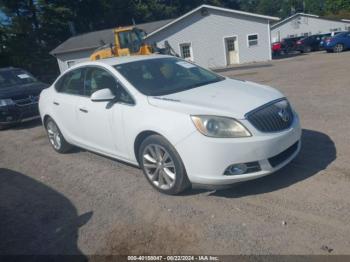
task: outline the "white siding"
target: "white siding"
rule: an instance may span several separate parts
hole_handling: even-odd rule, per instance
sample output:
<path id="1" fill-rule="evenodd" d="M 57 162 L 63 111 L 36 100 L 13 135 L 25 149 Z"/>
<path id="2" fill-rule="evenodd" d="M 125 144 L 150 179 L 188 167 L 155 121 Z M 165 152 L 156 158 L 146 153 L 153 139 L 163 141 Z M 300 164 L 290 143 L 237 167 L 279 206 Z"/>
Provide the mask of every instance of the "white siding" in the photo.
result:
<path id="1" fill-rule="evenodd" d="M 275 28 L 271 29 L 272 42 L 279 41 L 292 35 L 302 36 L 306 33 L 317 34 L 330 33 L 332 29 L 340 29 L 340 31 L 347 31 L 350 23 L 339 21 L 333 21 L 320 18 L 304 16 L 299 14 L 289 21 L 280 25 Z"/>
<path id="2" fill-rule="evenodd" d="M 57 54 L 56 56 L 59 68 L 61 73 L 63 73 L 67 68 L 68 70 L 68 64 L 71 60 L 75 64 L 86 61 L 88 61 L 91 54 L 93 53 L 94 49 L 92 49 L 90 50 L 80 51 L 67 53 L 63 54 Z"/>
<path id="3" fill-rule="evenodd" d="M 201 66 L 212 68 L 227 66 L 226 56 L 226 52 L 224 40 L 225 37 L 236 36 L 238 40 L 239 59 L 240 63 L 256 62 L 261 61 L 266 61 L 271 59 L 270 52 L 269 25 L 266 19 L 244 16 L 246 15 L 233 14 L 221 11 L 208 9 L 209 13 L 207 16 L 202 16 L 200 10 L 191 15 L 150 36 L 147 40 L 150 44 L 156 42 L 159 46 L 163 45 L 165 40 L 168 40 L 170 44 L 179 55 L 180 53 L 180 44 L 185 43 L 191 43 L 192 47 L 194 61 Z M 248 34 L 258 34 L 258 46 L 248 47 Z"/>

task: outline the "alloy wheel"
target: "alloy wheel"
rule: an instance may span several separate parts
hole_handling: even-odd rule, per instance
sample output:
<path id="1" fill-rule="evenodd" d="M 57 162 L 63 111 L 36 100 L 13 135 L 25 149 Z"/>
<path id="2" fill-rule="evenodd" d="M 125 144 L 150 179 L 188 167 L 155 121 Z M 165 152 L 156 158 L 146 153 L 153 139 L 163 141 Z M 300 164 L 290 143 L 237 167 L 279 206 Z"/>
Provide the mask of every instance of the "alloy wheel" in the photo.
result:
<path id="1" fill-rule="evenodd" d="M 142 155 L 143 167 L 145 172 L 149 179 L 153 184 L 155 186 L 160 189 L 165 190 L 169 190 L 174 186 L 176 178 L 176 170 L 174 162 L 168 151 L 163 147 L 159 145 L 155 144 L 149 144 L 144 150 Z"/>
<path id="2" fill-rule="evenodd" d="M 337 44 L 335 48 L 335 51 L 338 52 L 338 53 L 343 51 L 343 45 L 339 44 Z"/>
<path id="3" fill-rule="evenodd" d="M 47 126 L 47 130 L 49 138 L 49 140 L 53 147 L 57 150 L 59 150 L 60 149 L 62 144 L 61 140 L 61 136 L 58 128 L 56 124 L 52 121 L 48 121 Z"/>

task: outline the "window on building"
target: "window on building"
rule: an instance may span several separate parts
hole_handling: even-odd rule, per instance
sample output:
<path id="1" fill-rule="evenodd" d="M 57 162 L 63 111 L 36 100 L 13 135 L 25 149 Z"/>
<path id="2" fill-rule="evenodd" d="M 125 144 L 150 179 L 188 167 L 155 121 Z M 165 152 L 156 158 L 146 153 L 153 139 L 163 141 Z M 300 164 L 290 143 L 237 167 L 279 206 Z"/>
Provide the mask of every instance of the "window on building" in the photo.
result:
<path id="1" fill-rule="evenodd" d="M 258 35 L 256 34 L 252 34 L 254 35 L 248 35 L 248 46 L 250 47 L 258 45 Z"/>
<path id="2" fill-rule="evenodd" d="M 310 32 L 306 32 L 308 33 L 302 33 L 301 35 L 305 37 L 307 37 L 313 34 Z"/>
<path id="3" fill-rule="evenodd" d="M 181 56 L 182 58 L 192 60 L 193 57 L 192 56 L 191 44 L 189 43 L 183 43 L 185 44 L 180 44 Z"/>
<path id="4" fill-rule="evenodd" d="M 341 28 L 334 28 L 329 30 L 331 31 L 329 32 L 334 32 L 341 31 Z"/>
<path id="5" fill-rule="evenodd" d="M 294 38 L 299 36 L 296 34 L 291 34 L 286 37 L 288 38 Z"/>

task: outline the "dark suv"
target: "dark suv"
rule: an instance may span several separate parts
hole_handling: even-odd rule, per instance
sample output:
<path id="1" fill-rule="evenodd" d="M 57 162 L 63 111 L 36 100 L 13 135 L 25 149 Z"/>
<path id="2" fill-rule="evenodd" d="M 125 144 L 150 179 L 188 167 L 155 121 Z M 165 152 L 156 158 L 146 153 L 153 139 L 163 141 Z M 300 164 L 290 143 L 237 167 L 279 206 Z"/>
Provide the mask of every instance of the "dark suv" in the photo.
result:
<path id="1" fill-rule="evenodd" d="M 0 129 L 15 123 L 18 123 L 24 120 L 28 120 L 39 117 L 38 106 L 39 95 L 42 90 L 48 86 L 35 78 L 29 73 L 24 70 L 11 67 L 0 69 Z"/>
<path id="2" fill-rule="evenodd" d="M 292 38 L 286 38 L 281 41 L 282 47 L 283 54 L 284 53 L 286 54 L 296 51 L 297 45 L 297 41 L 298 41 L 303 37 L 294 37 Z"/>
<path id="3" fill-rule="evenodd" d="M 320 44 L 323 39 L 328 36 L 330 36 L 330 34 L 320 34 L 316 35 L 312 35 L 308 37 L 306 37 L 297 41 L 297 51 L 299 51 L 302 53 L 307 53 L 313 51 L 317 51 L 321 50 L 321 48 Z"/>

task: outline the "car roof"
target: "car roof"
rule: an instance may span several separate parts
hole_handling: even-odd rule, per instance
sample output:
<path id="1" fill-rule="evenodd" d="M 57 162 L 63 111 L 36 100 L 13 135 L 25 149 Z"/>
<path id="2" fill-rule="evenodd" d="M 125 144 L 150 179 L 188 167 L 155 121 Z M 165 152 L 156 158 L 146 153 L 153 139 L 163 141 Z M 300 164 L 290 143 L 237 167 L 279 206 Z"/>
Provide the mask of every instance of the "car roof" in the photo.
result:
<path id="1" fill-rule="evenodd" d="M 86 65 L 99 63 L 100 64 L 106 64 L 112 66 L 113 66 L 126 63 L 138 61 L 143 61 L 152 59 L 167 58 L 174 58 L 174 56 L 164 55 L 155 54 L 153 55 L 144 55 L 128 56 L 116 57 L 103 59 L 91 62 L 85 62 L 84 64 Z M 84 63 L 82 63 L 78 65 L 82 65 Z"/>
<path id="2" fill-rule="evenodd" d="M 350 32 L 339 32 L 339 33 L 334 35 L 334 37 L 337 36 L 341 36 L 346 34 Z"/>

